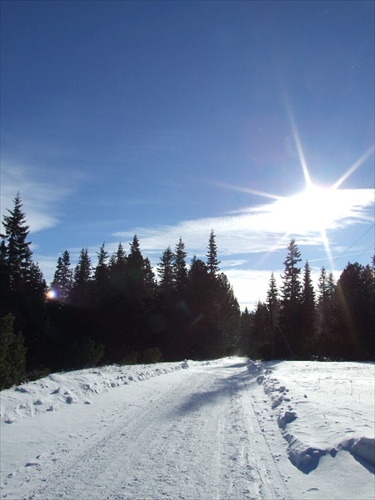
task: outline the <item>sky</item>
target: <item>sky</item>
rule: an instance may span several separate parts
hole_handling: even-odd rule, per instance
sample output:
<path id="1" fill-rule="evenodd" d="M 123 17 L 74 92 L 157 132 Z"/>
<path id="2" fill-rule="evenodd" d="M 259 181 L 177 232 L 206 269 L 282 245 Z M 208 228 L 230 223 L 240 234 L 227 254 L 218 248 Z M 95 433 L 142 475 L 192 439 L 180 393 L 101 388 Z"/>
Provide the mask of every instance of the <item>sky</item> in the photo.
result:
<path id="1" fill-rule="evenodd" d="M 126 249 L 136 233 L 143 253 L 155 267 L 166 247 L 175 248 L 181 236 L 190 261 L 193 256 L 205 259 L 211 229 L 215 231 L 221 270 L 227 274 L 241 307 L 252 308 L 265 297 L 272 271 L 279 282 L 290 239 L 295 238 L 301 253 L 301 267 L 308 259 L 315 280 L 323 266 L 337 277 L 349 261 L 370 264 L 374 249 L 374 2 L 364 1 L 178 1 L 53 1 L 1 1 L 1 212 L 11 209 L 19 191 L 30 229 L 34 262 L 38 262 L 48 283 L 52 280 L 58 257 L 67 249 L 74 265 L 81 248 L 88 248 L 94 266 L 102 242 L 111 255 L 121 241 Z"/>

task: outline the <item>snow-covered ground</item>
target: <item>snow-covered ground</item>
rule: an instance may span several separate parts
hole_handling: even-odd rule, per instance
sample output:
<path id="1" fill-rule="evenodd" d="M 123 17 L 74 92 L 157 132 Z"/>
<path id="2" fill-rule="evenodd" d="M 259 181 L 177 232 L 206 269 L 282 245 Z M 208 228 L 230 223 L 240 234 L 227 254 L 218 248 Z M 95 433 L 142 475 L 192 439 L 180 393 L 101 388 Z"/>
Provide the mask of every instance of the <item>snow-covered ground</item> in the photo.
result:
<path id="1" fill-rule="evenodd" d="M 255 363 L 244 358 L 227 358 L 208 362 L 161 363 L 156 365 L 114 366 L 57 374 L 1 392 L 1 498 L 14 499 L 143 499 L 296 499 L 375 499 L 374 421 L 375 411 L 374 386 L 375 365 L 371 363 L 335 362 L 279 362 Z"/>

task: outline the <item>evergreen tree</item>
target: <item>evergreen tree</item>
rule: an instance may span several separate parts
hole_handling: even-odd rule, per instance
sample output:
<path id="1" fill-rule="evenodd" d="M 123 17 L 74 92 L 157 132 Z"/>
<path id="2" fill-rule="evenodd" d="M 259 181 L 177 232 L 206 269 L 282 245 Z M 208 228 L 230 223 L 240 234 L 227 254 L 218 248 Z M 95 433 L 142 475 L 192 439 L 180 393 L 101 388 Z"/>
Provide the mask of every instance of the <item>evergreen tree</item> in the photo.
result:
<path id="1" fill-rule="evenodd" d="M 320 303 L 324 302 L 328 299 L 329 295 L 329 287 L 327 273 L 325 268 L 324 265 L 321 269 L 320 275 L 318 281 L 318 302 Z"/>
<path id="2" fill-rule="evenodd" d="M 249 352 L 250 344 L 251 327 L 252 321 L 252 316 L 247 307 L 245 309 L 241 314 L 241 335 L 238 347 L 239 354 L 243 356 L 250 356 L 250 350 Z"/>
<path id="3" fill-rule="evenodd" d="M 31 243 L 28 239 L 29 231 L 25 214 L 22 209 L 21 197 L 18 193 L 14 201 L 14 207 L 12 211 L 8 210 L 9 215 L 5 215 L 3 220 L 4 232 L 0 252 L 0 270 L 5 282 L 1 284 L 1 315 L 5 316 L 10 313 L 14 316 L 14 326 L 17 331 L 22 331 L 28 351 L 28 369 L 34 369 L 40 358 L 47 326 L 46 321 L 45 298 L 46 284 L 39 266 L 32 261 Z"/>
<path id="4" fill-rule="evenodd" d="M 157 271 L 159 276 L 159 284 L 161 292 L 164 294 L 173 292 L 174 284 L 174 270 L 173 265 L 175 257 L 169 246 L 163 253 L 159 263 L 157 267 Z"/>
<path id="5" fill-rule="evenodd" d="M 211 325 L 210 322 L 210 307 L 209 292 L 211 285 L 210 277 L 207 265 L 200 259 L 193 255 L 188 273 L 188 301 L 190 317 L 188 335 L 188 348 L 189 357 L 197 359 L 204 359 L 206 356 L 211 357 L 211 353 L 207 354 L 210 350 L 206 345 L 210 342 L 204 337 L 210 334 Z"/>
<path id="6" fill-rule="evenodd" d="M 128 255 L 126 265 L 128 282 L 129 284 L 128 296 L 133 299 L 138 299 L 147 296 L 147 290 L 146 277 L 147 265 L 141 253 L 139 241 L 136 234 L 130 244 L 130 251 Z"/>
<path id="7" fill-rule="evenodd" d="M 301 256 L 297 244 L 293 238 L 288 247 L 288 253 L 284 263 L 285 269 L 282 277 L 283 283 L 282 287 L 281 316 L 281 330 L 282 338 L 280 338 L 280 343 L 276 348 L 277 356 L 284 357 L 289 357 L 293 351 L 293 356 L 299 355 L 301 346 L 301 337 L 300 333 L 301 321 L 301 285 L 300 278 L 301 268 L 297 265 L 301 260 Z"/>
<path id="8" fill-rule="evenodd" d="M 277 338 L 280 334 L 279 329 L 279 324 L 280 306 L 278 289 L 276 279 L 272 271 L 269 284 L 269 288 L 267 292 L 267 305 L 269 313 L 270 321 L 270 340 L 271 344 L 270 349 L 273 358 L 275 355 L 275 341 L 277 344 Z"/>
<path id="9" fill-rule="evenodd" d="M 265 359 L 271 359 L 272 355 L 272 343 L 270 331 L 269 311 L 266 303 L 259 301 L 253 315 L 251 327 L 250 345 L 249 354 L 252 359 L 256 359 L 260 358 Z"/>
<path id="10" fill-rule="evenodd" d="M 119 243 L 116 251 L 110 259 L 109 264 L 109 271 L 110 287 L 113 292 L 126 293 L 128 285 L 127 268 L 127 260 L 126 253 L 123 247 L 122 243 Z"/>
<path id="11" fill-rule="evenodd" d="M 154 297 L 155 291 L 156 290 L 155 275 L 152 269 L 152 266 L 150 261 L 148 258 L 144 258 L 143 271 L 144 283 L 146 294 L 146 298 L 150 299 Z"/>
<path id="12" fill-rule="evenodd" d="M 318 297 L 316 321 L 315 352 L 318 356 L 334 356 L 334 349 L 335 339 L 334 337 L 336 309 L 336 287 L 332 271 L 327 275 L 326 269 L 322 266 L 318 282 Z"/>
<path id="13" fill-rule="evenodd" d="M 213 230 L 211 230 L 208 247 L 207 260 L 207 265 L 209 273 L 213 276 L 217 274 L 219 270 L 219 266 L 220 262 L 217 258 L 217 247 L 215 239 L 216 239 L 216 235 L 215 235 Z"/>
<path id="14" fill-rule="evenodd" d="M 74 304 L 80 306 L 86 306 L 90 304 L 91 280 L 92 267 L 91 266 L 91 260 L 89 256 L 87 248 L 83 248 L 80 253 L 77 264 L 74 270 L 73 286 L 72 295 Z"/>
<path id="15" fill-rule="evenodd" d="M 8 310 L 10 299 L 10 281 L 9 271 L 7 263 L 7 250 L 5 240 L 3 239 L 0 244 L 0 317 L 5 315 L 10 311 Z"/>
<path id="16" fill-rule="evenodd" d="M 301 287 L 300 278 L 301 268 L 297 265 L 301 260 L 301 255 L 294 239 L 292 239 L 288 247 L 288 253 L 285 261 L 284 262 L 285 269 L 282 278 L 283 282 L 282 289 L 282 298 L 284 303 L 299 304 L 301 301 Z"/>
<path id="17" fill-rule="evenodd" d="M 98 261 L 95 269 L 93 278 L 95 290 L 95 298 L 98 303 L 101 299 L 109 293 L 109 275 L 110 277 L 109 267 L 107 263 L 109 257 L 108 253 L 105 248 L 104 242 L 100 247 L 99 252 L 97 252 Z"/>
<path id="18" fill-rule="evenodd" d="M 31 242 L 27 240 L 29 233 L 29 227 L 26 223 L 26 218 L 25 214 L 22 210 L 22 204 L 19 192 L 14 200 L 14 208 L 12 211 L 8 210 L 9 215 L 4 215 L 3 222 L 5 233 L 1 236 L 3 240 L 1 251 L 3 263 L 7 274 L 7 282 L 11 292 L 16 292 L 23 291 L 25 287 L 27 279 L 27 274 L 30 269 L 32 253 L 30 249 Z"/>
<path id="19" fill-rule="evenodd" d="M 70 256 L 69 251 L 65 250 L 62 255 L 62 256 L 58 258 L 57 265 L 53 280 L 51 284 L 51 289 L 54 290 L 57 295 L 58 300 L 63 303 L 69 300 L 72 288 L 73 288 L 73 274 L 70 261 Z"/>
<path id="20" fill-rule="evenodd" d="M 334 294 L 336 291 L 336 285 L 334 277 L 332 271 L 331 271 L 328 276 L 328 285 L 327 289 L 328 293 L 328 297 L 331 298 Z"/>
<path id="21" fill-rule="evenodd" d="M 375 328 L 375 302 L 374 283 L 371 271 L 370 266 L 364 266 L 356 262 L 357 263 L 349 263 L 343 271 L 338 281 L 337 286 L 339 311 L 339 329 L 344 346 L 344 350 L 341 354 L 346 358 L 356 360 L 375 359 L 375 348 L 373 340 Z"/>
<path id="22" fill-rule="evenodd" d="M 304 267 L 302 298 L 301 334 L 304 336 L 303 340 L 301 353 L 307 356 L 311 349 L 312 342 L 315 331 L 315 293 L 311 276 L 311 269 L 307 260 Z"/>
<path id="23" fill-rule="evenodd" d="M 99 252 L 97 252 L 98 258 L 97 266 L 96 266 L 94 274 L 95 281 L 99 283 L 108 279 L 108 267 L 107 263 L 108 257 L 109 259 L 108 253 L 105 248 L 105 243 L 103 243 L 100 247 Z"/>
<path id="24" fill-rule="evenodd" d="M 178 293 L 183 293 L 186 287 L 187 283 L 187 271 L 186 260 L 187 254 L 185 251 L 185 246 L 181 238 L 180 239 L 176 246 L 174 255 L 173 272 L 176 289 Z"/>
<path id="25" fill-rule="evenodd" d="M 140 352 L 149 346 L 150 338 L 152 331 L 150 324 L 150 316 L 152 308 L 152 302 L 155 286 L 154 281 L 154 277 L 149 260 L 143 257 L 137 235 L 135 235 L 130 245 L 130 250 L 126 260 L 126 277 L 127 281 L 126 298 L 127 302 L 125 308 L 127 311 L 126 317 L 127 341 L 129 348 L 129 352 L 133 350 Z M 153 345 L 150 347 L 157 347 Z"/>
<path id="26" fill-rule="evenodd" d="M 236 353 L 239 345 L 241 334 L 241 317 L 240 308 L 232 287 L 227 277 L 223 272 L 217 278 L 216 284 L 217 288 L 217 298 L 216 305 L 217 309 L 213 312 L 219 327 L 219 336 L 217 340 L 217 352 L 218 356 L 232 355 Z"/>
<path id="27" fill-rule="evenodd" d="M 41 300 L 44 298 L 47 290 L 47 285 L 42 272 L 40 268 L 38 263 L 31 262 L 30 268 L 27 274 L 27 290 L 35 297 Z"/>
<path id="28" fill-rule="evenodd" d="M 126 263 L 126 253 L 121 242 L 118 245 L 115 255 L 115 263 L 121 265 L 125 265 Z"/>

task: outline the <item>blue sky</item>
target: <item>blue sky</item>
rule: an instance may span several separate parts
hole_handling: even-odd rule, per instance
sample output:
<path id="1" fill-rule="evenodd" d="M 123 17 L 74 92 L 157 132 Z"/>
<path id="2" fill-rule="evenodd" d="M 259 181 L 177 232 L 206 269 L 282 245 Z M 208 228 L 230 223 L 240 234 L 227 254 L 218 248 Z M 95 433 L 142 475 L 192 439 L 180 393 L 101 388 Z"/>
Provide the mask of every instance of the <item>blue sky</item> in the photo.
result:
<path id="1" fill-rule="evenodd" d="M 82 246 L 88 248 L 95 264 L 97 251 L 103 242 L 111 253 L 121 241 L 126 246 L 137 233 L 143 253 L 156 265 L 163 251 L 183 237 L 190 262 L 194 254 L 204 259 L 211 228 L 216 232 L 221 269 L 228 275 L 240 304 L 252 308 L 259 299 L 264 300 L 271 271 L 280 276 L 289 240 L 295 237 L 304 260 L 308 259 L 316 276 L 323 265 L 337 275 L 349 261 L 369 264 L 374 251 L 374 3 L 365 1 L 232 1 L 228 2 L 96 1 L 1 1 L 1 209 L 12 208 L 15 195 L 19 190 L 30 227 L 34 260 L 38 261 L 48 282 L 52 279 L 58 257 L 68 249 L 74 262 Z"/>

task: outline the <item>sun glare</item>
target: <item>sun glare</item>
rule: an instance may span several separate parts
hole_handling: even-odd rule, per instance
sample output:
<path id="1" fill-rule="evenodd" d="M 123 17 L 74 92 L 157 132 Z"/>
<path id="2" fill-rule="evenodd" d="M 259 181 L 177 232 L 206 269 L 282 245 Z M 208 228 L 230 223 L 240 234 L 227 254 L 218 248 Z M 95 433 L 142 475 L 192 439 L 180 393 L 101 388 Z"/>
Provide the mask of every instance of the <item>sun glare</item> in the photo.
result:
<path id="1" fill-rule="evenodd" d="M 324 230 L 331 225 L 335 218 L 337 212 L 334 200 L 335 197 L 333 192 L 329 189 L 324 188 L 312 185 L 310 185 L 303 191 L 293 196 L 289 199 L 291 205 L 292 217 L 295 220 L 297 227 L 302 226 L 309 231 L 320 231 Z"/>
<path id="2" fill-rule="evenodd" d="M 51 289 L 47 291 L 46 295 L 47 299 L 51 299 L 50 300 L 58 298 L 57 297 L 57 292 L 55 290 Z"/>
<path id="3" fill-rule="evenodd" d="M 249 188 L 224 184 L 219 184 L 223 187 L 240 191 L 274 200 L 271 204 L 260 206 L 257 212 L 271 215 L 273 224 L 277 226 L 279 232 L 283 233 L 280 242 L 291 236 L 306 235 L 312 235 L 315 241 L 318 236 L 323 244 L 332 270 L 334 262 L 327 231 L 341 226 L 344 218 L 347 223 L 359 216 L 358 208 L 363 204 L 363 194 L 354 189 L 340 189 L 341 184 L 360 167 L 363 163 L 374 151 L 374 146 L 368 149 L 333 185 L 326 187 L 315 185 L 312 180 L 295 125 L 293 122 L 293 130 L 301 167 L 305 180 L 305 189 L 297 194 L 287 197 L 280 195 L 260 191 Z M 366 220 L 365 216 L 361 213 L 360 218 Z M 279 248 L 278 243 L 275 248 Z"/>

